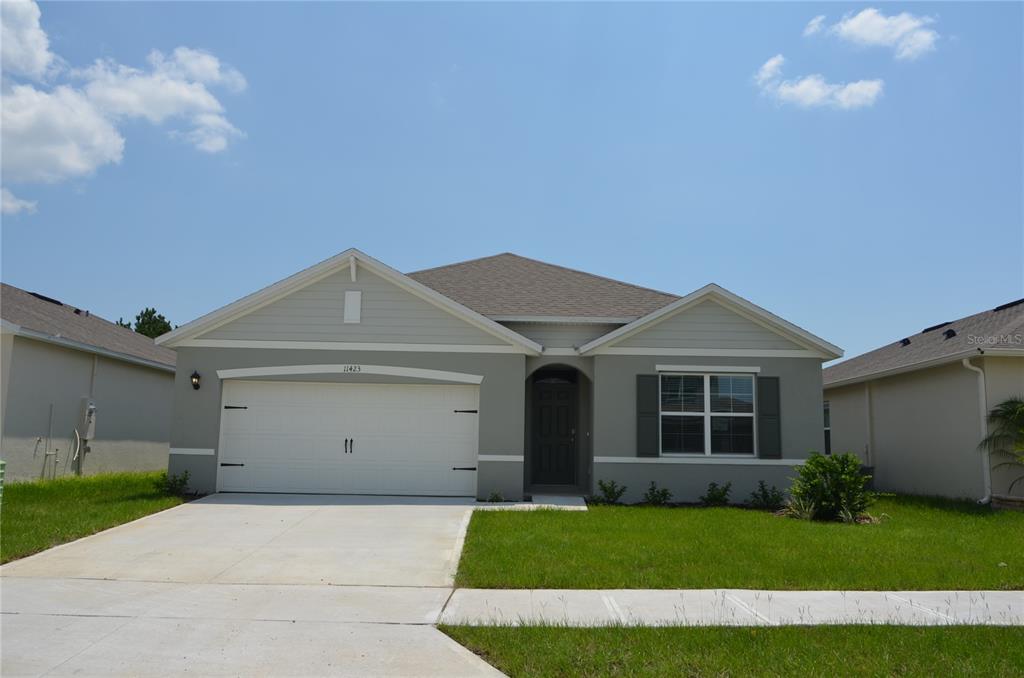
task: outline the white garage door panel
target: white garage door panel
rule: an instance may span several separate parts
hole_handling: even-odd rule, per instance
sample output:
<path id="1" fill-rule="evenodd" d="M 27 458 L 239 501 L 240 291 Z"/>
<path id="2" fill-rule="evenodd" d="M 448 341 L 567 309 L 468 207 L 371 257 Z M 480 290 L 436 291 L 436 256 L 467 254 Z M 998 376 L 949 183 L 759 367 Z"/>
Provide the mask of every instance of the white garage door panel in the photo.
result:
<path id="1" fill-rule="evenodd" d="M 476 473 L 452 467 L 477 467 L 478 416 L 454 411 L 478 409 L 479 391 L 477 386 L 373 384 L 342 384 L 242 381 L 224 381 L 223 405 L 247 408 L 222 410 L 218 486 L 223 491 L 303 492 L 472 496 L 476 489 Z M 345 438 L 353 439 L 352 452 L 345 454 Z"/>

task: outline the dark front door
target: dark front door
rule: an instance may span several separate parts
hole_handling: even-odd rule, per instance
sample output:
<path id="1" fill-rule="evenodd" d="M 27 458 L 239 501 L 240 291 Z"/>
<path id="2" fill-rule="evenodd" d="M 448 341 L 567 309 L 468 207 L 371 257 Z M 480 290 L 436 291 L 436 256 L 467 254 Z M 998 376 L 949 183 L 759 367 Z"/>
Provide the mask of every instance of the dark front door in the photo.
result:
<path id="1" fill-rule="evenodd" d="M 557 379 L 540 379 L 534 386 L 532 407 L 533 411 L 531 473 L 533 483 L 539 485 L 572 485 L 576 483 L 577 384 Z"/>

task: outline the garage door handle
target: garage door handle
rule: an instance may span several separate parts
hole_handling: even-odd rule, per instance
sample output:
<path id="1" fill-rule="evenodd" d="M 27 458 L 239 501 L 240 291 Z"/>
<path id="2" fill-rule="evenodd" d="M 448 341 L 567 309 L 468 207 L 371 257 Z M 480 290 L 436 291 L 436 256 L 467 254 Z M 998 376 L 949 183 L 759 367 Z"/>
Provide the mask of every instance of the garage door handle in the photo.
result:
<path id="1" fill-rule="evenodd" d="M 478 469 L 475 467 L 452 467 L 452 470 L 472 471 L 476 471 Z"/>
<path id="2" fill-rule="evenodd" d="M 221 468 L 222 467 L 242 467 L 246 464 L 242 463 L 220 463 Z"/>

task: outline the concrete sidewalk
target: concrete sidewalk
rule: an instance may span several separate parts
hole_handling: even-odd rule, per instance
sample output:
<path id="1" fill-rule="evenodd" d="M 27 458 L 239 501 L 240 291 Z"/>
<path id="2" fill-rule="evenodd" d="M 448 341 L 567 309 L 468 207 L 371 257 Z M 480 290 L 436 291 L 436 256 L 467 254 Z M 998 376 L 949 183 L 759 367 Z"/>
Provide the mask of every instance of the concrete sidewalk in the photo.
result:
<path id="1" fill-rule="evenodd" d="M 441 614 L 441 623 L 473 625 L 562 625 L 586 627 L 620 624 L 644 626 L 704 625 L 757 626 L 829 624 L 974 625 L 1024 625 L 1024 591 L 933 591 L 927 592 L 823 591 L 766 591 L 731 589 L 685 590 L 519 590 L 457 589 Z"/>

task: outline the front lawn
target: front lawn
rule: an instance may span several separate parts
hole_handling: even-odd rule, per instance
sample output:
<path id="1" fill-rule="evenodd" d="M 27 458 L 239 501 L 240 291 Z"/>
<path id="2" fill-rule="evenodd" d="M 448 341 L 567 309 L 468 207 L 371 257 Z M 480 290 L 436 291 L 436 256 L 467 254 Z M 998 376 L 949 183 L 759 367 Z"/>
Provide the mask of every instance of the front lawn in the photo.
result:
<path id="1" fill-rule="evenodd" d="M 970 503 L 926 498 L 881 498 L 870 510 L 873 515 L 885 516 L 880 524 L 856 525 L 802 521 L 739 508 L 674 508 L 591 506 L 588 512 L 550 511 L 476 511 L 472 517 L 456 580 L 457 586 L 483 588 L 729 588 L 838 590 L 1024 589 L 1024 512 L 993 511 Z"/>
<path id="2" fill-rule="evenodd" d="M 1016 627 L 796 626 L 768 628 L 685 627 L 638 628 L 634 627 L 578 628 L 556 627 L 458 627 L 441 627 L 444 632 L 510 676 L 778 676 L 782 675 L 805 676 L 1019 676 L 1024 662 L 1024 629 Z"/>
<path id="3" fill-rule="evenodd" d="M 84 477 L 68 477 L 44 481 L 12 483 L 4 486 L 0 515 L 0 562 L 7 562 L 180 504 L 184 500 L 177 496 L 171 496 L 155 488 L 160 472 L 106 474 Z"/>

